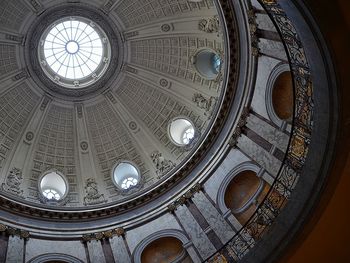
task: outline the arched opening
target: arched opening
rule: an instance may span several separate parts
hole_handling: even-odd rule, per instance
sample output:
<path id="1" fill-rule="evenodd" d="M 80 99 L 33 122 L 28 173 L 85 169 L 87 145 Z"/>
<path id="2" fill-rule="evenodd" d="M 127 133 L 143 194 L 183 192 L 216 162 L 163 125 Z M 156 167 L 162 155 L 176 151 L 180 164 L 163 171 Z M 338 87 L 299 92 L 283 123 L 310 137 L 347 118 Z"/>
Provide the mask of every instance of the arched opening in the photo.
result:
<path id="1" fill-rule="evenodd" d="M 193 62 L 197 70 L 201 76 L 207 79 L 215 79 L 219 73 L 221 69 L 222 64 L 222 60 L 220 56 L 215 52 L 214 51 L 209 49 L 199 51 L 194 57 L 194 61 Z"/>
<path id="2" fill-rule="evenodd" d="M 232 212 L 232 213 L 241 225 L 244 225 L 251 217 L 255 212 L 258 207 L 264 200 L 264 199 L 271 189 L 270 185 L 257 176 L 256 172 L 249 170 L 245 170 L 236 175 L 227 186 L 224 197 L 225 204 Z M 269 208 L 273 214 L 274 205 L 277 211 L 283 206 L 286 199 L 282 194 L 273 189 L 269 196 L 272 197 Z M 249 226 L 248 229 L 253 238 L 258 237 L 261 233 L 260 228 L 252 227 Z M 258 220 L 259 224 L 269 224 L 270 222 L 269 215 L 266 215 Z"/>
<path id="3" fill-rule="evenodd" d="M 294 101 L 293 92 L 293 87 L 292 76 L 290 71 L 285 71 L 279 75 L 274 83 L 272 93 L 272 102 L 274 110 L 276 114 L 281 120 L 290 121 L 292 120 L 293 114 Z"/>
<path id="4" fill-rule="evenodd" d="M 126 190 L 134 187 L 139 183 L 140 179 L 140 173 L 137 167 L 133 164 L 127 161 L 123 161 L 116 165 L 113 171 L 112 175 L 112 179 L 116 186 L 122 189 Z"/>
<path id="5" fill-rule="evenodd" d="M 68 191 L 68 185 L 67 181 L 63 175 L 57 171 L 49 171 L 43 175 L 41 179 L 39 184 L 41 193 L 46 199 L 54 201 L 58 201 L 63 199 L 66 195 Z"/>
<path id="6" fill-rule="evenodd" d="M 169 135 L 171 140 L 177 145 L 182 146 L 190 144 L 195 136 L 195 129 L 193 124 L 188 120 L 184 118 L 178 118 L 171 121 L 168 127 Z"/>
<path id="7" fill-rule="evenodd" d="M 141 257 L 141 262 L 143 263 L 176 262 L 180 262 L 189 263 L 193 262 L 182 245 L 181 241 L 174 237 L 162 237 L 150 243 L 146 247 L 142 252 Z"/>
<path id="8" fill-rule="evenodd" d="M 248 170 L 241 172 L 233 178 L 226 189 L 225 196 L 224 198 L 226 206 L 231 209 L 235 214 L 247 208 L 252 201 L 252 199 L 256 194 L 258 192 L 261 185 L 261 180 L 257 176 L 255 172 Z"/>

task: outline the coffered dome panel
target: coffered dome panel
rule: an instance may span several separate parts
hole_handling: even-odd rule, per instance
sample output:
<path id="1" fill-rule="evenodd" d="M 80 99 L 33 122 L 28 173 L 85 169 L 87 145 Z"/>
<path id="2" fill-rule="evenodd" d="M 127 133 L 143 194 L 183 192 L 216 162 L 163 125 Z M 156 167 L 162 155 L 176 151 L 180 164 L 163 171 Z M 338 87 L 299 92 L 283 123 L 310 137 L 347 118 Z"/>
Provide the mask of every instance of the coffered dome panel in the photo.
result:
<path id="1" fill-rule="evenodd" d="M 30 13 L 30 8 L 26 5 L 24 1 L 20 0 L 16 1 L 8 1 L 4 0 L 0 2 L 0 27 L 4 29 L 12 31 L 19 32 L 24 20 Z"/>
<path id="2" fill-rule="evenodd" d="M 72 3 L 47 1 L 20 1 L 5 4 L 7 12 L 17 12 L 19 18 L 11 26 L 4 14 L 1 26 L 18 32 L 11 35 L 7 33 L 0 40 L 0 76 L 4 81 L 0 86 L 4 103 L 1 112 L 4 117 L 12 114 L 11 109 L 18 115 L 22 110 L 15 107 L 27 107 L 18 131 L 10 133 L 12 141 L 2 151 L 1 171 L 3 180 L 14 175 L 21 176 L 15 186 L 8 186 L 4 196 L 13 198 L 22 204 L 44 210 L 64 211 L 97 209 L 125 204 L 131 207 L 139 203 L 131 200 L 144 198 L 149 200 L 185 177 L 194 167 L 192 158 L 200 158 L 201 152 L 207 151 L 206 137 L 215 135 L 222 122 L 216 122 L 219 117 L 227 114 L 227 107 L 223 110 L 222 101 L 226 99 L 229 104 L 234 94 L 225 95 L 229 59 L 225 58 L 226 34 L 218 15 L 220 11 L 211 0 L 197 3 L 182 1 L 121 1 Z M 88 29 L 97 32 L 101 46 L 108 42 L 108 49 L 101 59 L 106 68 L 102 70 L 92 68 L 83 79 L 88 78 L 83 84 L 75 74 L 76 64 L 81 70 L 84 60 L 77 58 L 71 62 L 65 60 L 76 54 L 80 56 L 80 48 L 86 48 L 73 33 L 78 31 L 86 38 L 90 37 L 83 31 Z M 221 64 L 214 79 L 203 78 L 194 65 L 196 53 L 202 50 L 215 51 Z M 62 198 L 48 198 L 39 185 L 41 178 L 52 171 L 61 175 L 67 182 L 67 191 Z M 121 162 L 132 163 L 140 172 L 136 186 L 123 189 L 114 183 L 113 170 Z M 193 138 L 184 146 L 174 142 L 168 128 L 175 118 L 184 118 L 193 125 Z M 16 117 L 4 119 L 3 137 L 7 136 L 6 129 L 14 124 Z M 54 196 L 54 181 L 45 183 L 51 187 L 50 194 Z M 231 56 L 236 61 L 239 51 Z M 78 30 L 79 22 L 85 28 Z M 17 93 L 24 94 L 19 101 Z"/>

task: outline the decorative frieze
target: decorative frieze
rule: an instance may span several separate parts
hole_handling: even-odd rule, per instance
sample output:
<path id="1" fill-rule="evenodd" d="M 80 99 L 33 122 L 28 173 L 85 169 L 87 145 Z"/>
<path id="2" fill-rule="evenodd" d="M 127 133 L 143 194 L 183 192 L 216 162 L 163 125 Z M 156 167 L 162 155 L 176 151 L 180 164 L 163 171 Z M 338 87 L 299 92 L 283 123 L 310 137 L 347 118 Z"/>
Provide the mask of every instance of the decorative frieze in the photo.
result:
<path id="1" fill-rule="evenodd" d="M 250 34 L 251 39 L 252 55 L 254 56 L 258 56 L 259 54 L 259 49 L 258 42 L 259 44 L 259 39 L 257 35 L 257 31 L 258 27 L 256 21 L 256 17 L 255 13 L 253 9 L 252 9 L 247 12 L 248 14 L 248 18 Z"/>
<path id="2" fill-rule="evenodd" d="M 168 204 L 168 209 L 170 212 L 174 212 L 179 206 L 183 205 L 194 196 L 194 194 L 199 192 L 202 190 L 202 186 L 198 183 L 196 184 L 184 194 L 179 198 L 169 205 Z"/>
<path id="3" fill-rule="evenodd" d="M 15 235 L 21 237 L 19 238 L 27 239 L 31 236 L 30 235 L 29 231 L 24 230 L 16 228 L 11 227 L 4 224 L 0 223 L 0 232 L 6 233 L 8 235 Z"/>
<path id="4" fill-rule="evenodd" d="M 82 237 L 83 242 L 89 242 L 93 240 L 99 240 L 112 238 L 113 236 L 117 236 L 119 237 L 125 235 L 125 231 L 124 228 L 120 227 L 117 228 L 100 232 L 92 233 L 88 234 L 84 234 Z"/>

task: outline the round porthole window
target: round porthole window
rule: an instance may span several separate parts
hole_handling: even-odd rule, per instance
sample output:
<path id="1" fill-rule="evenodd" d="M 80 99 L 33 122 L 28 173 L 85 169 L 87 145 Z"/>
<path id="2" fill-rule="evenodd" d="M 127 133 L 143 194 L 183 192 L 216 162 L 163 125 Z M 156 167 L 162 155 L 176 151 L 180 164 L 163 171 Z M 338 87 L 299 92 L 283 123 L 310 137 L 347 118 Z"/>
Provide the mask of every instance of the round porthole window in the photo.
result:
<path id="1" fill-rule="evenodd" d="M 46 199 L 54 201 L 58 201 L 64 198 L 66 195 L 68 191 L 68 184 L 64 176 L 56 171 L 50 171 L 46 173 L 41 177 L 39 185 L 41 193 Z"/>
<path id="2" fill-rule="evenodd" d="M 222 65 L 222 61 L 221 57 L 217 53 L 212 50 L 208 49 L 207 49 L 199 51 L 194 57 L 193 60 L 195 67 L 200 75 L 205 78 L 210 80 L 215 79 L 218 75 L 221 69 Z"/>
<path id="3" fill-rule="evenodd" d="M 191 143 L 195 136 L 195 130 L 194 126 L 190 120 L 183 118 L 178 118 L 171 121 L 168 127 L 168 130 L 170 138 L 176 145 L 182 146 L 187 145 Z"/>
<path id="4" fill-rule="evenodd" d="M 113 170 L 112 177 L 113 181 L 117 187 L 126 190 L 134 187 L 137 186 L 140 180 L 140 173 L 137 167 L 131 163 L 127 161 L 123 161 L 123 162 L 118 163 Z"/>
<path id="5" fill-rule="evenodd" d="M 66 17 L 55 22 L 45 30 L 41 38 L 38 50 L 39 61 L 44 72 L 50 79 L 62 86 L 70 88 L 81 88 L 92 84 L 100 78 L 106 70 L 109 64 L 111 54 L 109 42 L 105 33 L 97 24 L 83 17 Z"/>

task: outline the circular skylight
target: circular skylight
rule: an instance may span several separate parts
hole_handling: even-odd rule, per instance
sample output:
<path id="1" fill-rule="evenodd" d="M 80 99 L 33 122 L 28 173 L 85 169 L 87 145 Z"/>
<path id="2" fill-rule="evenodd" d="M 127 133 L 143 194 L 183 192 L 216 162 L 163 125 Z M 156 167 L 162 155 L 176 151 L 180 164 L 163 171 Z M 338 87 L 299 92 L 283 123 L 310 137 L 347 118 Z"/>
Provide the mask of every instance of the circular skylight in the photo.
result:
<path id="1" fill-rule="evenodd" d="M 177 145 L 181 146 L 190 144 L 193 139 L 195 135 L 195 129 L 193 125 L 188 119 L 182 118 L 176 118 L 169 123 L 168 130 L 171 140 Z"/>
<path id="2" fill-rule="evenodd" d="M 64 175 L 62 175 L 56 171 L 49 171 L 43 175 L 39 181 L 39 187 L 41 192 L 44 197 L 50 200 L 55 200 L 57 201 L 62 199 L 66 194 L 68 190 L 67 183 L 63 176 Z"/>
<path id="3" fill-rule="evenodd" d="M 52 200 L 59 200 L 61 197 L 59 193 L 53 189 L 47 189 L 43 191 L 43 194 L 47 199 Z"/>
<path id="4" fill-rule="evenodd" d="M 193 61 L 196 68 L 199 74 L 203 77 L 207 79 L 215 79 L 219 73 L 221 69 L 222 65 L 222 61 L 220 56 L 213 50 L 209 49 L 203 49 L 205 50 L 201 50 L 194 56 Z"/>
<path id="5" fill-rule="evenodd" d="M 194 131 L 193 127 L 190 127 L 184 131 L 182 138 L 183 143 L 185 144 L 189 144 L 190 142 L 194 137 Z"/>
<path id="6" fill-rule="evenodd" d="M 136 166 L 131 163 L 127 161 L 123 161 L 118 164 L 113 170 L 112 178 L 115 184 L 119 187 L 125 190 L 137 185 L 139 183 L 140 179 L 140 173 Z"/>
<path id="7" fill-rule="evenodd" d="M 105 34 L 99 26 L 93 22 L 81 17 L 75 18 L 69 17 L 57 21 L 46 30 L 42 37 L 38 52 L 41 65 L 45 73 L 54 81 L 63 86 L 74 88 L 84 87 L 91 84 L 101 77 L 105 71 L 109 63 L 110 51 L 108 40 Z"/>

